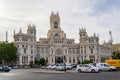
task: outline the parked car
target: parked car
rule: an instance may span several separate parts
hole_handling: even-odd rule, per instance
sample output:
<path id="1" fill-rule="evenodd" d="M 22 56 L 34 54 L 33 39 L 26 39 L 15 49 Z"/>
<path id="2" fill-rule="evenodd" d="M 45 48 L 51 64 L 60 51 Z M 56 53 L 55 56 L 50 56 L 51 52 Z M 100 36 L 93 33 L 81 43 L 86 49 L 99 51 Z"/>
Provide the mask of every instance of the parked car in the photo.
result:
<path id="1" fill-rule="evenodd" d="M 116 71 L 116 67 L 110 65 L 106 63 L 97 63 L 96 66 L 99 67 L 100 70 L 103 71 Z"/>
<path id="2" fill-rule="evenodd" d="M 16 69 L 20 68 L 16 65 L 17 66 L 13 66 L 12 69 Z"/>
<path id="3" fill-rule="evenodd" d="M 51 64 L 46 67 L 48 69 L 55 69 L 56 65 L 55 64 Z"/>
<path id="4" fill-rule="evenodd" d="M 45 68 L 50 69 L 51 66 L 53 66 L 51 64 L 49 65 Z"/>
<path id="5" fill-rule="evenodd" d="M 67 70 L 71 70 L 72 69 L 72 65 L 70 64 L 66 64 L 66 68 Z"/>
<path id="6" fill-rule="evenodd" d="M 65 70 L 71 70 L 72 69 L 72 65 L 70 64 L 59 64 L 57 65 L 56 66 L 56 70 L 64 71 Z"/>
<path id="7" fill-rule="evenodd" d="M 72 68 L 77 68 L 77 64 L 71 64 Z"/>
<path id="8" fill-rule="evenodd" d="M 66 69 L 64 65 L 65 64 L 59 64 L 57 65 L 56 66 L 56 70 L 63 71 Z"/>
<path id="9" fill-rule="evenodd" d="M 9 66 L 0 66 L 0 72 L 9 72 L 11 69 Z"/>
<path id="10" fill-rule="evenodd" d="M 95 73 L 95 72 L 99 73 L 100 72 L 99 68 L 93 65 L 89 64 L 81 64 L 77 65 L 77 66 L 76 70 L 79 72 L 90 72 Z"/>
<path id="11" fill-rule="evenodd" d="M 55 70 L 56 69 L 56 65 L 52 65 L 50 68 L 51 70 Z"/>

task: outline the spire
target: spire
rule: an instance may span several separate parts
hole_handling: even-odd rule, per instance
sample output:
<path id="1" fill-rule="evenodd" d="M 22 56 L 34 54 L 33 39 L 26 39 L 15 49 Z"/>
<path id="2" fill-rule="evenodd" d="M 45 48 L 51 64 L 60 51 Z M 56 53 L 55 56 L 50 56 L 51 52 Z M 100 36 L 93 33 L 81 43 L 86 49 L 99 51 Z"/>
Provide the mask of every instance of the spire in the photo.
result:
<path id="1" fill-rule="evenodd" d="M 106 43 L 105 39 L 103 43 Z"/>
<path id="2" fill-rule="evenodd" d="M 57 11 L 57 16 L 59 16 L 59 13 Z"/>
<path id="3" fill-rule="evenodd" d="M 79 34 L 81 30 L 79 27 Z"/>
<path id="4" fill-rule="evenodd" d="M 86 28 L 84 26 L 84 30 L 86 33 Z"/>
<path id="5" fill-rule="evenodd" d="M 31 26 L 36 27 L 36 25 L 34 24 Z"/>
<path id="6" fill-rule="evenodd" d="M 8 31 L 6 31 L 6 42 L 8 42 Z"/>
<path id="7" fill-rule="evenodd" d="M 14 31 L 14 36 L 15 34 L 15 29 Z"/>
<path id="8" fill-rule="evenodd" d="M 54 14 L 53 10 L 51 13 L 51 16 L 55 15 Z"/>
<path id="9" fill-rule="evenodd" d="M 19 33 L 22 33 L 21 27 Z"/>
<path id="10" fill-rule="evenodd" d="M 113 43 L 112 32 L 110 31 L 109 30 L 110 40 L 108 40 L 112 43 Z"/>
<path id="11" fill-rule="evenodd" d="M 94 33 L 94 37 L 96 37 L 95 31 Z"/>
<path id="12" fill-rule="evenodd" d="M 31 27 L 31 24 L 28 24 L 28 27 Z"/>
<path id="13" fill-rule="evenodd" d="M 83 31 L 83 26 L 81 30 Z"/>
<path id="14" fill-rule="evenodd" d="M 99 34 L 97 34 L 98 39 L 99 38 Z"/>

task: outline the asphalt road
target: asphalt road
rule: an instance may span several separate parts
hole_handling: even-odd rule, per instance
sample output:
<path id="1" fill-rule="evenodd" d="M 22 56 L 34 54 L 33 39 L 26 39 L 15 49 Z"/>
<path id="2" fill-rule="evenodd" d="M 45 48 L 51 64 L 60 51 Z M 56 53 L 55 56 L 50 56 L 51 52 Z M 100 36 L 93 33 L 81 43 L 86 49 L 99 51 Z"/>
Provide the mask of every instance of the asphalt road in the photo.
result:
<path id="1" fill-rule="evenodd" d="M 11 71 L 7 73 L 5 72 L 0 72 L 0 80 L 120 80 L 120 71 L 114 72 L 108 72 L 92 73 L 79 73 L 74 71 L 70 73 L 56 73 L 58 74 L 54 73 L 50 74 L 52 73 L 44 73 L 34 72 L 38 70 L 34 69 L 17 69 L 15 70 L 11 70 Z"/>

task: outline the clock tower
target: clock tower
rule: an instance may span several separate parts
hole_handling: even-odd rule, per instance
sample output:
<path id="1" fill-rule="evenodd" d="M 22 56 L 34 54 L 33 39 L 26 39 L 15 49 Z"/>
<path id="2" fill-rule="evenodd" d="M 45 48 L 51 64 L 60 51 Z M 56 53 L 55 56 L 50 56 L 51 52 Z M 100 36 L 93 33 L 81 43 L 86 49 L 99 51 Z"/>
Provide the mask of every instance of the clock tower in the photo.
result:
<path id="1" fill-rule="evenodd" d="M 60 19 L 58 11 L 55 15 L 54 12 L 52 12 L 50 18 L 50 31 L 49 29 L 47 34 L 48 38 L 63 38 L 61 39 L 66 38 L 66 35 L 62 29 L 61 30 L 60 23 Z"/>
<path id="2" fill-rule="evenodd" d="M 54 30 L 59 29 L 60 29 L 60 19 L 58 11 L 57 14 L 54 14 L 54 12 L 52 12 L 50 18 L 50 28 L 52 29 L 56 29 Z"/>

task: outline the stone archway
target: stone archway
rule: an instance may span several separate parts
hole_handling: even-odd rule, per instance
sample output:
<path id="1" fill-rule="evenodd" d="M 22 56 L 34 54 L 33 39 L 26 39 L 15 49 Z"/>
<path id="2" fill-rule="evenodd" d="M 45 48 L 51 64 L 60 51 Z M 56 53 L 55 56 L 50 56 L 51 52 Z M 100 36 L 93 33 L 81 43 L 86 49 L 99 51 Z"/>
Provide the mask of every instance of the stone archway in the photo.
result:
<path id="1" fill-rule="evenodd" d="M 59 49 L 56 51 L 55 58 L 55 64 L 59 64 L 63 63 L 63 53 L 61 49 Z"/>

